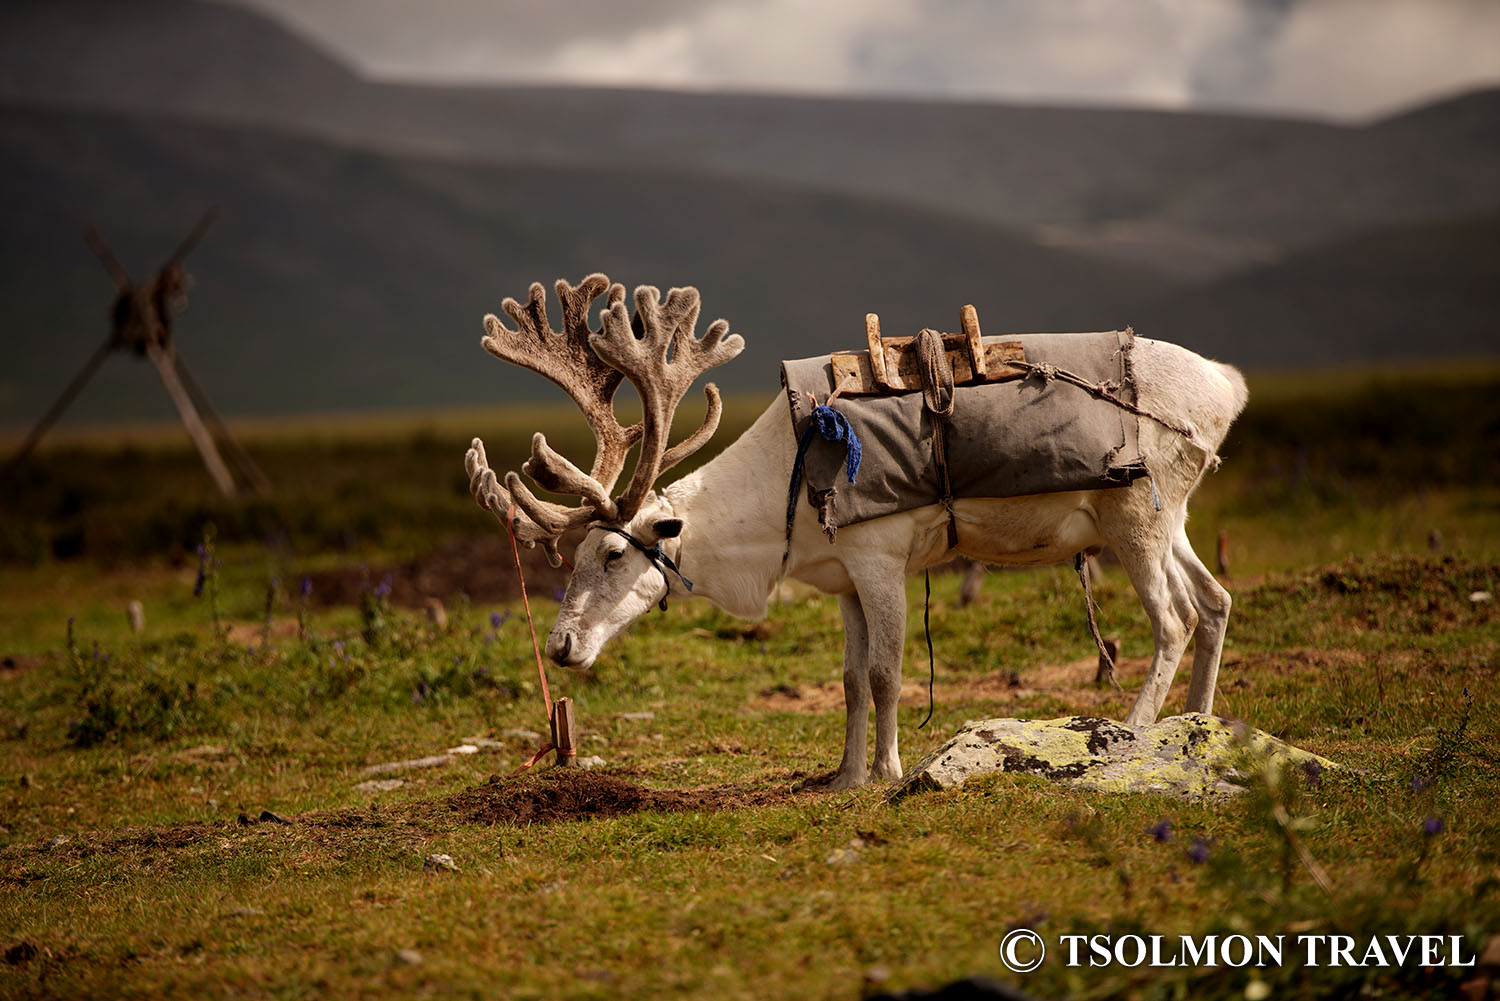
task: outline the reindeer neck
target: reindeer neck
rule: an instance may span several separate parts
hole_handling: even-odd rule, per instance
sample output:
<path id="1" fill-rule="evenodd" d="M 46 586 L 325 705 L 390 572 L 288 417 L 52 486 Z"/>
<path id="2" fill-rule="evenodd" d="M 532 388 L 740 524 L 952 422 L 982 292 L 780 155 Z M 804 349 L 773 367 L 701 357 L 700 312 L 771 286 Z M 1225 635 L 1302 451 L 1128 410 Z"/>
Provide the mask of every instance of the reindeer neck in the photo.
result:
<path id="1" fill-rule="evenodd" d="M 786 495 L 795 448 L 787 403 L 783 392 L 744 434 L 708 463 L 662 490 L 664 497 L 684 523 L 677 558 L 685 574 L 694 581 L 694 595 L 705 597 L 733 615 L 755 619 L 765 615 L 769 595 L 780 571 L 784 543 Z"/>

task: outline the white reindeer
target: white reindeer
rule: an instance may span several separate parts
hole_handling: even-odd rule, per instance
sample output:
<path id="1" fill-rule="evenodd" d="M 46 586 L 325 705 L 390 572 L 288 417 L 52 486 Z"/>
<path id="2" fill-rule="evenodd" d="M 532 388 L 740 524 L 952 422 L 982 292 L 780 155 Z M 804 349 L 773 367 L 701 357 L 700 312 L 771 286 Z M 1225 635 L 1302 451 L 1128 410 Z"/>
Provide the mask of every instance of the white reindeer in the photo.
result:
<path id="1" fill-rule="evenodd" d="M 668 596 L 705 598 L 736 617 L 761 618 L 783 570 L 787 497 L 796 444 L 784 391 L 741 437 L 710 462 L 656 493 L 650 488 L 659 475 L 701 447 L 716 429 L 722 407 L 715 385 L 707 384 L 708 415 L 698 431 L 673 448 L 667 442 L 673 412 L 696 376 L 740 353 L 744 342 L 717 319 L 701 339 L 693 335 L 700 307 L 697 289 L 637 287 L 634 318 L 626 314 L 624 287 L 596 273 L 576 287 L 557 281 L 564 330 L 550 329 L 542 285 L 532 284 L 529 303 L 503 302 L 516 330 L 486 315 L 487 351 L 553 379 L 580 405 L 599 446 L 587 475 L 536 436 L 524 472 L 543 489 L 584 498 L 577 509 L 538 500 L 512 471 L 501 487 L 477 438 L 465 461 L 477 502 L 504 520 L 510 510 L 518 539 L 543 543 L 556 566 L 558 538 L 572 526 L 589 526 L 573 558 L 573 574 L 545 651 L 557 664 L 588 668 L 607 641 Z M 1186 709 L 1211 712 L 1231 598 L 1195 555 L 1185 534 L 1186 504 L 1248 396 L 1239 372 L 1172 344 L 1138 337 L 1132 354 L 1138 406 L 1191 433 L 1187 437 L 1149 420 L 1141 420 L 1140 447 L 1161 503 L 1158 511 L 1148 481 L 1126 487 L 954 502 L 958 546 L 948 546 L 948 511 L 938 503 L 841 528 L 831 544 L 811 517 L 797 517 L 784 573 L 839 598 L 845 632 L 843 678 L 847 716 L 843 758 L 828 787 L 842 789 L 901 777 L 896 721 L 906 623 L 905 576 L 962 554 L 987 563 L 1046 566 L 1107 545 L 1119 556 L 1153 626 L 1154 656 L 1127 723 L 1155 721 L 1190 638 L 1196 643 Z M 623 377 L 632 381 L 644 405 L 643 423 L 623 429 L 613 417 L 612 398 Z M 627 453 L 639 441 L 641 451 L 632 476 L 619 498 L 611 497 Z M 876 720 L 875 759 L 867 768 L 867 716 L 873 700 Z M 609 289 L 598 330 L 589 329 L 590 303 Z"/>

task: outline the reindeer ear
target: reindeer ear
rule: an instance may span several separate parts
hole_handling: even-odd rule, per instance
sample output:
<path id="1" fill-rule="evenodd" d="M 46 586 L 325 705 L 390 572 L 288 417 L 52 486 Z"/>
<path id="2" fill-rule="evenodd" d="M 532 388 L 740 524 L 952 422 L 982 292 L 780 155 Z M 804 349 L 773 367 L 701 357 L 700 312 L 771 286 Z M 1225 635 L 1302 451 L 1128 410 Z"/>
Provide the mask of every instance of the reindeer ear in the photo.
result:
<path id="1" fill-rule="evenodd" d="M 674 538 L 680 535 L 683 527 L 683 521 L 679 518 L 656 520 L 652 525 L 652 530 L 658 539 Z"/>

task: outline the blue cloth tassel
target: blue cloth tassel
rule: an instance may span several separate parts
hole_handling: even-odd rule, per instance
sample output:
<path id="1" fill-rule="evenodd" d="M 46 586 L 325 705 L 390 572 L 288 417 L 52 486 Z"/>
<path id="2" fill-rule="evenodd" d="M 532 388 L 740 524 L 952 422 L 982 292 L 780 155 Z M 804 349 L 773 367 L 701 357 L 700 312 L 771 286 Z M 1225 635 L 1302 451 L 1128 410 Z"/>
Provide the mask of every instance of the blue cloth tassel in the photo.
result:
<path id="1" fill-rule="evenodd" d="M 846 450 L 846 477 L 851 484 L 855 483 L 862 456 L 861 443 L 846 416 L 828 405 L 817 405 L 812 411 L 810 420 L 800 439 L 792 473 L 788 501 L 786 538 L 789 552 L 791 534 L 796 512 L 797 496 L 803 474 L 806 453 L 811 444 L 815 434 L 830 442 L 844 442 Z"/>

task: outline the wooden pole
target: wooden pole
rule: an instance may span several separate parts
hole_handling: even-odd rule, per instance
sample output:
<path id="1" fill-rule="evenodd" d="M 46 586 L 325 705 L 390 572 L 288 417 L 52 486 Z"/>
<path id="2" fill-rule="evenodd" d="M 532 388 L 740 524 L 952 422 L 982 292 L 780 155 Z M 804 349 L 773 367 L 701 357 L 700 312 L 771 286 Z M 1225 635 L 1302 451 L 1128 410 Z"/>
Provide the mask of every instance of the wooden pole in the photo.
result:
<path id="1" fill-rule="evenodd" d="M 173 350 L 173 360 L 180 379 L 199 409 L 213 428 L 230 458 L 237 466 L 241 475 L 241 482 L 246 482 L 253 493 L 266 494 L 270 493 L 270 483 L 260 468 L 233 437 L 228 427 L 215 410 L 204 391 L 185 364 L 181 355 Z"/>
<path id="2" fill-rule="evenodd" d="M 11 473 L 21 465 L 38 444 L 46 433 L 67 408 L 115 346 L 114 340 L 110 339 L 100 346 L 51 407 L 31 430 L 12 458 L 0 472 L 0 483 L 7 481 Z"/>
<path id="3" fill-rule="evenodd" d="M 556 753 L 556 766 L 561 767 L 577 767 L 577 756 L 576 723 L 572 699 L 568 697 L 560 697 L 553 702 L 552 739 Z"/>
<path id="4" fill-rule="evenodd" d="M 1102 638 L 1103 648 L 1100 652 L 1096 671 L 1095 684 L 1101 686 L 1108 682 L 1115 682 L 1114 668 L 1119 659 L 1120 639 L 1116 636 Z"/>
<path id="5" fill-rule="evenodd" d="M 171 350 L 154 343 L 147 343 L 146 350 L 178 412 L 189 435 L 198 449 L 208 471 L 224 495 L 229 498 L 235 497 L 237 493 L 234 479 L 219 453 L 211 435 L 199 415 L 188 392 L 178 376 Z"/>
<path id="6" fill-rule="evenodd" d="M 1230 577 L 1229 544 L 1229 537 L 1227 529 L 1222 529 L 1218 532 L 1217 541 L 1217 568 L 1219 576 L 1226 578 Z"/>

